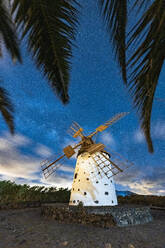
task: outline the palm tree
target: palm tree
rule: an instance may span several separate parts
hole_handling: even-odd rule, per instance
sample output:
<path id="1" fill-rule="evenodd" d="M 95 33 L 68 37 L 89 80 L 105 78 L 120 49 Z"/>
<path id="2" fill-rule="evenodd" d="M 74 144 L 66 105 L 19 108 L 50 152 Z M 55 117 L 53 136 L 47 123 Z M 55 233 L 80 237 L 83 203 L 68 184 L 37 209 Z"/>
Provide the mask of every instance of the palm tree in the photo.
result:
<path id="1" fill-rule="evenodd" d="M 160 73 L 164 62 L 165 56 L 165 0 L 134 0 L 131 7 L 128 9 L 134 12 L 135 8 L 142 13 L 141 17 L 133 27 L 129 33 L 126 33 L 126 26 L 128 17 L 127 13 L 129 0 L 99 0 L 100 2 L 103 15 L 111 33 L 120 65 L 122 69 L 122 73 L 124 81 L 132 96 L 134 105 L 137 109 L 140 116 L 141 127 L 145 135 L 147 142 L 149 151 L 153 153 L 153 148 L 150 130 L 150 124 L 153 100 Z M 127 51 L 131 54 L 133 50 L 133 53 L 126 62 L 126 57 L 125 55 Z M 126 71 L 128 74 L 128 79 L 127 81 Z"/>
<path id="2" fill-rule="evenodd" d="M 1 87 L 0 88 L 0 111 L 9 128 L 11 133 L 13 134 L 14 132 L 14 123 L 13 112 L 14 112 L 12 103 L 11 102 L 6 91 L 6 90 Z"/>
<path id="3" fill-rule="evenodd" d="M 20 52 L 18 47 L 18 43 L 14 27 L 14 25 L 12 22 L 11 16 L 8 11 L 6 4 L 5 6 L 5 1 L 1 0 L 0 1 L 0 56 L 2 59 L 3 55 L 3 48 L 2 50 L 3 45 L 5 46 L 9 53 L 11 57 L 14 61 L 17 60 L 21 63 L 21 57 Z M 6 90 L 1 87 L 0 88 L 0 111 L 9 128 L 12 134 L 13 132 L 14 134 L 14 130 L 13 111 L 13 106 L 6 91 Z"/>
<path id="4" fill-rule="evenodd" d="M 28 47 L 29 51 L 32 55 L 37 67 L 41 70 L 43 74 L 47 79 L 55 93 L 59 96 L 63 103 L 67 103 L 69 101 L 68 90 L 69 81 L 70 59 L 72 55 L 72 47 L 77 27 L 78 21 L 77 15 L 78 11 L 76 8 L 78 5 L 76 0 L 62 0 L 58 1 L 46 0 L 13 0 L 12 11 L 15 17 L 15 22 L 20 30 L 22 30 L 22 38 L 27 37 L 28 41 Z"/>
<path id="5" fill-rule="evenodd" d="M 133 99 L 133 104 L 139 114 L 141 126 L 147 141 L 149 151 L 153 153 L 153 148 L 150 130 L 150 124 L 153 100 L 160 73 L 162 68 L 165 56 L 165 0 L 97 0 L 98 3 L 113 45 L 117 59 L 121 68 L 123 81 L 128 89 Z M 28 42 L 28 47 L 38 68 L 41 70 L 55 92 L 64 104 L 69 101 L 68 91 L 69 81 L 69 73 L 71 65 L 70 59 L 72 56 L 72 49 L 78 25 L 78 17 L 79 7 L 78 0 L 23 0 L 11 0 L 13 17 L 18 28 L 22 33 L 22 38 L 26 37 Z M 138 10 L 141 16 L 131 30 L 127 30 L 130 23 L 130 19 L 128 12 L 133 13 Z"/>

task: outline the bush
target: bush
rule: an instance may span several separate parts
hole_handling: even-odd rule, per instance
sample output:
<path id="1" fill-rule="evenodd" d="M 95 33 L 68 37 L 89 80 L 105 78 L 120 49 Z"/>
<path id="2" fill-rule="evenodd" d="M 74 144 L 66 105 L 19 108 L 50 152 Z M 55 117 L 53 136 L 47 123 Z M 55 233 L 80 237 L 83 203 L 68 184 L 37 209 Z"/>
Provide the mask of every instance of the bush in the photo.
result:
<path id="1" fill-rule="evenodd" d="M 165 196 L 146 195 L 134 195 L 130 196 L 126 196 L 126 197 L 119 196 L 118 199 L 119 204 L 127 204 L 144 205 L 150 206 L 153 205 L 151 206 L 165 207 Z"/>
<path id="2" fill-rule="evenodd" d="M 69 188 L 61 188 L 57 189 L 56 187 L 50 187 L 50 188 L 42 186 L 36 186 L 30 187 L 30 186 L 26 184 L 22 185 L 18 185 L 14 182 L 8 181 L 0 181 L 0 203 L 20 202 L 25 201 L 30 201 L 49 202 L 58 202 L 65 203 L 69 202 L 70 196 L 70 190 L 67 189 Z"/>

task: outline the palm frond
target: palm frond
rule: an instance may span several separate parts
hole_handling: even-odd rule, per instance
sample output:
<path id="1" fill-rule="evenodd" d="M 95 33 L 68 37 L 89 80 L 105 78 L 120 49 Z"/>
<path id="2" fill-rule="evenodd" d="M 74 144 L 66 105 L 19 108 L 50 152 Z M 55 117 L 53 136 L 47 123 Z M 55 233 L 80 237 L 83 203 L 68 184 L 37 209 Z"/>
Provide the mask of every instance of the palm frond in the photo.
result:
<path id="1" fill-rule="evenodd" d="M 144 0 L 135 0 L 133 4 L 133 10 L 136 6 L 137 7 L 139 8 L 136 10 L 140 11 L 146 9 L 149 5 L 150 3 L 151 5 L 151 0 L 146 0 L 148 1 Z"/>
<path id="2" fill-rule="evenodd" d="M 2 49 L 1 44 L 3 40 L 4 44 L 11 56 L 14 61 L 17 60 L 20 62 L 21 62 L 21 56 L 19 48 L 18 41 L 15 28 L 10 15 L 9 11 L 6 7 L 5 4 L 5 0 L 0 0 L 0 42 L 1 40 L 0 47 L 0 55 L 2 58 Z"/>
<path id="3" fill-rule="evenodd" d="M 70 64 L 70 59 L 72 56 L 72 48 L 78 22 L 78 18 L 77 16 L 78 12 L 77 7 L 78 6 L 76 0 L 62 0 L 58 1 L 46 0 L 13 0 L 13 7 L 12 11 L 15 16 L 15 21 L 18 27 L 22 29 L 23 33 L 22 37 L 27 37 L 28 41 L 28 47 L 38 68 L 41 70 L 53 89 L 64 103 L 68 102 L 69 98 L 68 93 L 69 78 Z"/>
<path id="4" fill-rule="evenodd" d="M 126 65 L 126 34 L 127 14 L 127 0 L 99 0 L 100 5 L 102 14 L 104 18 L 104 20 L 107 26 L 107 28 L 110 33 L 110 40 L 112 40 L 114 48 L 115 48 L 115 53 L 118 59 L 119 64 L 122 70 L 122 76 L 125 83 L 127 82 Z"/>
<path id="5" fill-rule="evenodd" d="M 0 111 L 3 117 L 9 128 L 11 133 L 13 134 L 14 132 L 14 121 L 13 114 L 14 110 L 13 106 L 5 89 L 1 87 L 0 88 Z"/>
<path id="6" fill-rule="evenodd" d="M 129 41 L 129 45 L 133 45 L 136 41 L 136 43 L 141 39 L 138 46 L 128 62 L 128 67 L 130 71 L 129 80 L 129 85 L 133 98 L 135 107 L 138 109 L 140 115 L 141 127 L 144 132 L 148 145 L 149 152 L 153 152 L 153 148 L 150 131 L 150 126 L 152 107 L 155 92 L 161 70 L 164 62 L 165 56 L 165 0 L 155 0 L 135 26 L 134 30 Z M 143 39 L 140 38 L 143 37 Z"/>

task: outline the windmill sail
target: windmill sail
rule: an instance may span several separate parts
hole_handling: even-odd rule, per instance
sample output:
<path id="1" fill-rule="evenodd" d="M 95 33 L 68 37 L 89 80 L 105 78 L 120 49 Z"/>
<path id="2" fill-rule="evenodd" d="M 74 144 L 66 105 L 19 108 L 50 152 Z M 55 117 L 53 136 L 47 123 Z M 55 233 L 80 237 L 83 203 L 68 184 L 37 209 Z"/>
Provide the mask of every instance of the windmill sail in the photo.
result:
<path id="1" fill-rule="evenodd" d="M 120 166 L 118 166 L 110 160 L 108 155 L 102 152 L 103 153 L 96 153 L 92 155 L 92 157 L 96 165 L 96 167 L 98 167 L 102 175 L 102 176 L 106 176 L 109 179 L 113 176 L 118 174 L 119 173 L 123 171 L 123 170 L 118 167 Z"/>
<path id="2" fill-rule="evenodd" d="M 99 132 L 101 132 L 108 128 L 108 127 L 116 122 L 128 114 L 130 113 L 128 112 L 123 112 L 118 114 L 117 114 L 112 118 L 106 122 L 102 125 L 101 125 L 98 127 L 97 127 L 95 131 L 88 136 L 89 137 L 91 138 L 92 137 Z"/>
<path id="3" fill-rule="evenodd" d="M 51 175 L 56 172 L 57 169 L 63 165 L 65 157 L 65 154 L 57 158 L 57 155 L 55 158 L 55 156 L 41 162 L 41 166 L 44 176 L 46 179 Z"/>
<path id="4" fill-rule="evenodd" d="M 75 155 L 78 148 L 76 167 L 75 169 L 69 205 L 77 205 L 81 202 L 83 202 L 84 206 L 113 206 L 117 205 L 117 200 L 114 181 L 113 176 L 118 174 L 122 172 L 127 168 L 133 165 L 133 163 L 127 160 L 119 154 L 111 150 L 110 154 L 106 152 L 104 144 L 100 143 L 94 143 L 93 136 L 98 133 L 103 131 L 123 117 L 129 113 L 124 112 L 116 115 L 102 125 L 95 129 L 95 131 L 88 136 L 84 135 L 83 130 L 77 122 L 73 122 L 69 130 L 70 134 L 75 138 L 80 137 L 81 141 L 74 145 L 69 145 L 63 148 L 63 155 L 54 157 L 46 160 L 41 163 L 42 170 L 45 178 L 47 178 L 54 173 L 65 163 L 64 159 L 69 159 Z"/>

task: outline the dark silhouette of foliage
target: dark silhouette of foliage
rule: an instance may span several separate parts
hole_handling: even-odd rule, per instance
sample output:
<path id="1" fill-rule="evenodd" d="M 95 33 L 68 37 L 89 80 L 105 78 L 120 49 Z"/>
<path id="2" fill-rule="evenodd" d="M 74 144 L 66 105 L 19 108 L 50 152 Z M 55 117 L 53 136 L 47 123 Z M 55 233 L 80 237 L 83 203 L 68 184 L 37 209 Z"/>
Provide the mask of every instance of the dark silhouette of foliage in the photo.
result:
<path id="1" fill-rule="evenodd" d="M 153 153 L 153 148 L 150 130 L 151 115 L 154 96 L 158 82 L 159 76 L 163 66 L 165 57 L 165 0 L 136 0 L 132 1 L 124 0 L 97 0 L 99 6 L 107 28 L 114 48 L 117 59 L 121 68 L 123 80 L 129 91 L 133 99 L 133 104 L 139 115 L 141 126 L 147 141 L 149 151 Z M 68 91 L 72 51 L 77 30 L 78 24 L 79 0 L 63 0 L 59 1 L 43 0 L 12 0 L 11 3 L 12 12 L 15 23 L 21 33 L 23 39 L 25 36 L 28 42 L 28 47 L 38 68 L 41 70 L 51 86 L 63 103 L 67 103 L 69 99 Z M 2 39 L 13 59 L 21 60 L 18 44 L 11 16 L 5 5 L 5 0 L 0 0 L 0 32 Z M 130 15 L 128 13 L 136 15 L 137 10 L 141 15 L 131 30 L 127 30 L 131 23 Z M 0 56 L 2 56 L 2 50 L 0 45 Z"/>
<path id="2" fill-rule="evenodd" d="M 1 87 L 0 88 L 0 111 L 3 117 L 9 128 L 11 133 L 13 134 L 14 132 L 14 120 L 13 115 L 14 109 L 12 104 L 6 91 L 6 90 Z"/>
<path id="3" fill-rule="evenodd" d="M 58 189 L 54 187 L 50 187 L 50 188 L 42 186 L 36 186 L 30 187 L 30 186 L 26 184 L 22 185 L 18 185 L 14 182 L 8 181 L 0 181 L 0 203 L 20 202 L 28 201 L 47 202 L 55 202 L 64 203 L 69 202 L 70 196 L 70 192 L 71 191 L 66 188 L 60 188 Z"/>
<path id="4" fill-rule="evenodd" d="M 3 56 L 3 52 L 2 45 L 4 45 L 9 53 L 13 61 L 19 60 L 17 61 L 21 62 L 22 61 L 17 37 L 14 23 L 12 21 L 11 15 L 8 10 L 6 1 L 2 0 L 0 0 L 0 58 L 4 57 Z M 5 89 L 1 87 L 0 88 L 0 111 L 12 134 L 14 133 L 14 128 L 13 111 L 13 107 L 8 95 Z"/>
<path id="5" fill-rule="evenodd" d="M 165 207 L 165 196 L 148 195 L 140 195 L 136 194 L 136 195 L 127 196 L 123 197 L 122 196 L 118 196 L 118 200 L 119 204 L 126 204 L 141 205 L 150 206 Z"/>
<path id="6" fill-rule="evenodd" d="M 44 75 L 48 80 L 52 88 L 57 94 L 59 96 L 63 103 L 67 103 L 69 99 L 68 92 L 69 79 L 70 63 L 70 59 L 72 55 L 72 46 L 75 39 L 75 34 L 78 22 L 77 17 L 77 4 L 76 0 L 64 0 L 58 1 L 46 0 L 13 0 L 12 11 L 15 17 L 15 22 L 22 32 L 22 38 L 26 37 L 28 41 L 28 47 L 38 68 L 40 68 Z"/>

